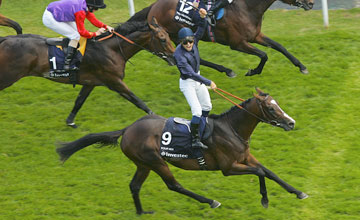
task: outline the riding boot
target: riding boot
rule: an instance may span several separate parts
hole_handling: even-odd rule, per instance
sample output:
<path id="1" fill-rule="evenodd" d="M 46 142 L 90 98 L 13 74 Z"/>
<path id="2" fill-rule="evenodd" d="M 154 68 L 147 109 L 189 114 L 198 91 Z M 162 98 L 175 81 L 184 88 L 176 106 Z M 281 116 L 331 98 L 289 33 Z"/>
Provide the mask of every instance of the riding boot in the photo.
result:
<path id="1" fill-rule="evenodd" d="M 67 53 L 65 57 L 64 67 L 62 68 L 66 71 L 69 71 L 70 70 L 70 66 L 71 62 L 73 59 L 76 53 L 77 49 L 73 47 L 69 46 L 68 45 L 67 52 Z"/>
<path id="2" fill-rule="evenodd" d="M 199 124 L 190 123 L 192 124 L 190 124 L 192 140 L 191 145 L 194 148 L 200 148 L 207 149 L 209 148 L 200 141 L 199 132 Z"/>
<path id="3" fill-rule="evenodd" d="M 225 7 L 230 4 L 228 0 L 216 0 L 216 1 L 211 7 L 208 12 L 207 11 L 208 16 L 212 17 L 219 9 Z"/>

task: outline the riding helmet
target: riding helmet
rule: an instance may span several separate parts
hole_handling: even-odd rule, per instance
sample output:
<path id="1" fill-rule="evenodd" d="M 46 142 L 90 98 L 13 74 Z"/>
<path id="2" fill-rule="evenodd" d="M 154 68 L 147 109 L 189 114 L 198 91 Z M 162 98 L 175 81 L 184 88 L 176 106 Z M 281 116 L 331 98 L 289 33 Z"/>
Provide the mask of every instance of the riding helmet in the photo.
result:
<path id="1" fill-rule="evenodd" d="M 190 28 L 184 27 L 180 29 L 178 33 L 178 39 L 181 40 L 185 39 L 187 37 L 193 37 L 194 35 L 193 31 Z"/>
<path id="2" fill-rule="evenodd" d="M 86 0 L 87 5 L 88 7 L 91 6 L 91 7 L 103 9 L 106 8 L 106 3 L 105 5 L 103 0 Z"/>

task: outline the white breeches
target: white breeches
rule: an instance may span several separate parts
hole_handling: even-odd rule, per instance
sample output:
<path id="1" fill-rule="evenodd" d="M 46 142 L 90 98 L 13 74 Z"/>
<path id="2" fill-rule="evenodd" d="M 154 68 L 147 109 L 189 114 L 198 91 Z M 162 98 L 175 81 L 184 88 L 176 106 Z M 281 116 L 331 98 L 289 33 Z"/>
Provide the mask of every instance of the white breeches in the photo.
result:
<path id="1" fill-rule="evenodd" d="M 80 39 L 80 35 L 77 29 L 76 23 L 74 22 L 59 22 L 55 20 L 52 14 L 52 13 L 47 10 L 45 10 L 42 20 L 44 25 L 54 31 L 69 38 L 71 39 L 69 40 L 74 40 L 79 41 Z"/>
<path id="2" fill-rule="evenodd" d="M 202 113 L 202 111 L 209 111 L 213 108 L 212 107 L 210 96 L 208 90 L 205 85 L 193 80 L 194 79 L 188 79 L 184 80 L 180 78 L 179 84 L 180 90 L 184 95 L 187 101 L 191 108 L 192 115 L 194 116 L 201 117 Z"/>

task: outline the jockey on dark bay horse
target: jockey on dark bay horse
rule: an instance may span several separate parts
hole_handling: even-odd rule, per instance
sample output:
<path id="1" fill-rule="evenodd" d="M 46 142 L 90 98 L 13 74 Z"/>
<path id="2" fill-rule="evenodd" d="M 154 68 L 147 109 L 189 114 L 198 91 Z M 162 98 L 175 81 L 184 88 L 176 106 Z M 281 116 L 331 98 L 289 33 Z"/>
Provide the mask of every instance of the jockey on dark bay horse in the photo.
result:
<path id="1" fill-rule="evenodd" d="M 103 0 L 62 0 L 50 3 L 44 12 L 43 17 L 43 21 L 44 25 L 52 30 L 69 38 L 70 40 L 65 58 L 64 69 L 66 71 L 70 70 L 70 64 L 74 57 L 75 56 L 80 36 L 87 38 L 92 38 L 100 35 L 107 30 L 111 32 L 115 29 L 104 24 L 97 19 L 94 14 L 95 11 L 106 8 L 106 4 L 104 4 Z M 92 24 L 100 29 L 95 32 L 90 32 L 85 29 L 84 24 L 85 18 L 89 20 Z"/>

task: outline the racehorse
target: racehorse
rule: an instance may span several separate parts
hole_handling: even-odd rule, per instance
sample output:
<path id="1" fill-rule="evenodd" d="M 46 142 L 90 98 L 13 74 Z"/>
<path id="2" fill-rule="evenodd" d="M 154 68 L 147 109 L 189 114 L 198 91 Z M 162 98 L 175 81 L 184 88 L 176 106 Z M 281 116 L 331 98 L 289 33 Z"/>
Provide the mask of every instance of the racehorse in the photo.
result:
<path id="1" fill-rule="evenodd" d="M 162 27 L 158 25 L 155 17 L 149 24 L 147 21 L 147 11 L 140 11 L 123 24 L 116 27 L 115 31 L 126 36 L 131 43 L 115 35 L 107 39 L 100 42 L 98 41 L 88 40 L 86 51 L 80 66 L 80 70 L 78 74 L 77 84 L 83 86 L 75 102 L 74 107 L 66 120 L 67 125 L 75 127 L 74 118 L 84 102 L 95 86 L 106 86 L 110 89 L 118 93 L 123 97 L 147 113 L 152 115 L 152 112 L 141 99 L 138 98 L 127 86 L 123 81 L 125 65 L 128 59 L 141 50 L 145 49 L 162 58 L 167 61 L 172 66 L 174 62 L 172 55 L 175 49 L 167 33 Z M 48 78 L 49 67 L 47 38 L 38 35 L 26 34 L 22 35 L 0 37 L 0 90 L 7 88 L 20 79 L 27 76 L 33 76 L 44 77 L 57 82 L 64 83 L 71 83 L 68 78 Z M 109 33 L 98 36 L 102 38 L 109 34 Z"/>
<path id="2" fill-rule="evenodd" d="M 266 47 L 270 47 L 280 52 L 288 58 L 295 66 L 299 67 L 301 73 L 306 74 L 308 73 L 307 68 L 296 58 L 281 45 L 263 34 L 261 31 L 262 20 L 266 11 L 276 0 L 234 0 L 231 4 L 226 7 L 224 17 L 220 20 L 218 20 L 214 29 L 215 41 L 221 44 L 230 46 L 231 49 L 257 56 L 262 60 L 255 69 L 250 69 L 246 74 L 247 77 L 261 73 L 268 58 L 266 53 L 258 49 L 249 43 L 256 43 Z M 151 8 L 148 17 L 148 21 L 154 16 L 156 17 L 160 25 L 164 27 L 174 42 L 178 44 L 177 34 L 178 30 L 185 25 L 174 21 L 174 17 L 177 5 L 179 0 L 158 0 L 150 6 Z M 279 0 L 282 2 L 290 5 L 294 5 L 308 10 L 312 9 L 315 0 Z M 221 72 L 225 72 L 229 76 L 233 76 L 235 75 L 232 70 L 216 64 L 201 59 L 201 64 L 215 69 Z M 210 41 L 208 34 L 204 34 L 203 41 Z M 185 5 L 184 10 L 189 10 L 193 8 L 189 5 Z"/>
<path id="3" fill-rule="evenodd" d="M 269 95 L 258 89 L 253 98 L 249 99 L 237 106 L 220 115 L 211 115 L 208 120 L 213 120 L 213 134 L 203 142 L 210 148 L 203 151 L 208 170 L 221 170 L 224 176 L 248 174 L 253 174 L 258 176 L 260 184 L 260 192 L 262 196 L 261 202 L 264 207 L 268 207 L 268 200 L 265 182 L 265 177 L 275 181 L 290 193 L 294 193 L 300 199 L 304 199 L 309 196 L 291 186 L 261 164 L 250 152 L 249 140 L 252 133 L 259 122 L 264 122 L 282 128 L 286 131 L 292 130 L 295 125 L 295 121 L 283 111 L 275 100 Z M 89 134 L 75 141 L 67 143 L 63 143 L 61 147 L 57 148 L 57 152 L 60 156 L 60 160 L 64 162 L 74 153 L 86 147 L 96 143 L 104 145 L 109 145 L 116 144 L 120 136 L 123 136 L 120 145 L 124 154 L 136 164 L 137 170 L 130 184 L 130 188 L 135 205 L 137 214 L 141 214 L 150 213 L 144 211 L 141 204 L 139 194 L 142 185 L 152 169 L 160 176 L 169 189 L 190 197 L 202 203 L 208 203 L 212 209 L 222 205 L 215 200 L 209 199 L 194 193 L 182 187 L 175 179 L 165 160 L 177 167 L 187 170 L 199 170 L 201 169 L 196 159 L 163 158 L 160 154 L 160 141 L 162 141 L 162 136 L 164 126 L 167 119 L 157 115 L 148 115 L 141 118 L 126 128 L 117 131 Z"/>
<path id="4" fill-rule="evenodd" d="M 14 28 L 17 33 L 18 34 L 22 34 L 22 29 L 20 25 L 16 22 L 0 14 L 0 26 L 8 26 Z M 0 5 L 1 7 L 2 0 L 0 0 Z"/>

